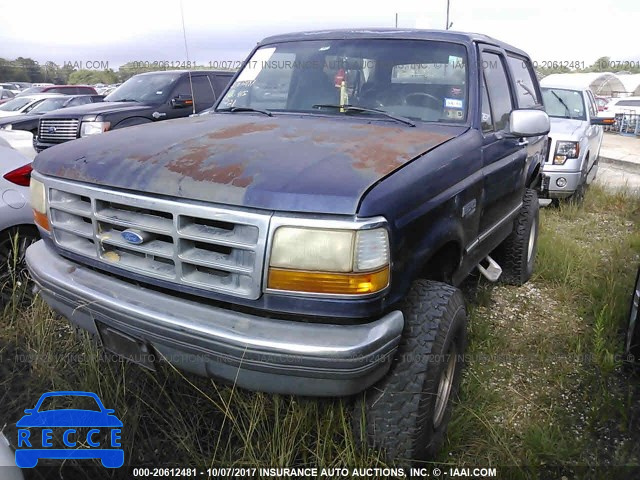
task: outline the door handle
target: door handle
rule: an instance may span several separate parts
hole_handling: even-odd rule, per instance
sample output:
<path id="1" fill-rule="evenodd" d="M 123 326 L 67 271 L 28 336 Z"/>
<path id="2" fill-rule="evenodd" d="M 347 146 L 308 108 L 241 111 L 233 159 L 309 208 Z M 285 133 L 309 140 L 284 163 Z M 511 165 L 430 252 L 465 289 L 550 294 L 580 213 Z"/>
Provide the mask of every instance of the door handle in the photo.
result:
<path id="1" fill-rule="evenodd" d="M 522 139 L 517 142 L 517 146 L 527 146 L 529 143 L 530 142 L 526 139 Z"/>

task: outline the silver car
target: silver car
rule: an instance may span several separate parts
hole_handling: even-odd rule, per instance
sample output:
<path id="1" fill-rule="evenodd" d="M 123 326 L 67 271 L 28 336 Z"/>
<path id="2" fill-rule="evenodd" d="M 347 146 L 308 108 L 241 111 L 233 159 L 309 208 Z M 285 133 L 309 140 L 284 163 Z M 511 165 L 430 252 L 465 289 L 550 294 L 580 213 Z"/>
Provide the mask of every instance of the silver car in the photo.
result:
<path id="1" fill-rule="evenodd" d="M 545 84 L 543 79 L 541 87 L 545 109 L 551 120 L 551 129 L 549 135 L 550 146 L 547 158 L 543 166 L 544 174 L 549 177 L 548 198 L 561 199 L 570 198 L 578 203 L 583 200 L 586 187 L 596 178 L 598 167 L 598 159 L 603 136 L 603 127 L 609 120 L 598 117 L 597 103 L 592 92 L 588 89 L 560 87 Z"/>
<path id="2" fill-rule="evenodd" d="M 0 307 L 6 304 L 11 296 L 15 294 L 17 287 L 23 287 L 27 286 L 27 273 L 24 261 L 24 253 L 29 245 L 39 238 L 37 230 L 33 223 L 33 215 L 29 201 L 29 185 L 31 169 L 31 160 L 14 149 L 4 140 L 0 137 Z M 28 290 L 24 288 L 20 292 L 28 298 Z"/>

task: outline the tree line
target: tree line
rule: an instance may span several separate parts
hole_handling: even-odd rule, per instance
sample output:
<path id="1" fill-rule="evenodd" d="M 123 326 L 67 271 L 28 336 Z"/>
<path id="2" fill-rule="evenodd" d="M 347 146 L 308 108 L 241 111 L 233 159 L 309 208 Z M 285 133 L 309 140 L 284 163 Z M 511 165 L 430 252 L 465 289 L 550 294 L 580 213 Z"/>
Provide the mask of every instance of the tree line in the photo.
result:
<path id="1" fill-rule="evenodd" d="M 78 69 L 71 62 L 60 65 L 50 61 L 42 64 L 30 58 L 20 57 L 12 60 L 0 58 L 0 82 L 20 82 L 66 84 L 87 84 L 91 85 L 100 83 L 107 84 L 120 83 L 137 74 L 151 71 L 179 69 L 179 67 L 173 68 L 141 64 L 140 62 L 129 62 L 121 66 L 116 70 L 108 68 L 103 70 L 90 69 Z"/>
<path id="2" fill-rule="evenodd" d="M 72 63 L 60 65 L 50 61 L 42 64 L 30 58 L 19 57 L 12 60 L 0 58 L 0 81 L 19 81 L 35 83 L 72 84 L 96 84 L 100 83 L 109 84 L 124 82 L 133 75 L 150 71 L 165 70 L 172 69 L 167 67 L 150 65 L 134 61 L 126 63 L 115 70 L 109 68 L 102 70 L 77 69 Z M 549 62 L 534 62 L 539 79 L 554 73 L 601 72 L 617 72 L 640 73 L 640 61 L 613 61 L 612 57 L 607 56 L 597 59 L 592 65 L 586 66 L 580 62 Z"/>

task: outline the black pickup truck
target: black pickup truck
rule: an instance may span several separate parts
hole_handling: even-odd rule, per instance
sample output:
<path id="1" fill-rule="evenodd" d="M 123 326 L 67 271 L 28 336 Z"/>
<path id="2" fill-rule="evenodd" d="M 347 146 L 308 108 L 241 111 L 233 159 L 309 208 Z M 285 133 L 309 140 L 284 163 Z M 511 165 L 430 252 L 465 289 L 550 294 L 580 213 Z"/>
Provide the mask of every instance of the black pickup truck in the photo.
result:
<path id="1" fill-rule="evenodd" d="M 229 71 L 175 71 L 168 71 L 143 73 L 132 77 L 104 99 L 102 103 L 94 105 L 86 105 L 44 115 L 40 118 L 38 132 L 34 139 L 34 148 L 39 152 L 51 146 L 71 140 L 125 127 L 175 118 L 185 117 L 211 107 L 227 85 L 234 73 Z"/>
<path id="2" fill-rule="evenodd" d="M 26 258 L 32 277 L 49 306 L 101 339 L 104 347 L 152 368 L 159 357 L 189 371 L 233 382 L 239 387 L 269 392 L 313 396 L 356 396 L 353 419 L 356 436 L 386 450 L 391 459 L 423 459 L 433 456 L 442 444 L 465 358 L 467 315 L 459 284 L 476 268 L 491 280 L 521 285 L 533 274 L 538 232 L 538 192 L 545 184 L 540 168 L 547 151 L 549 123 L 530 58 L 523 51 L 484 35 L 422 30 L 375 29 L 310 32 L 271 37 L 259 43 L 210 113 L 98 135 L 44 151 L 35 158 L 31 187 L 33 207 L 43 240 L 28 248 Z"/>

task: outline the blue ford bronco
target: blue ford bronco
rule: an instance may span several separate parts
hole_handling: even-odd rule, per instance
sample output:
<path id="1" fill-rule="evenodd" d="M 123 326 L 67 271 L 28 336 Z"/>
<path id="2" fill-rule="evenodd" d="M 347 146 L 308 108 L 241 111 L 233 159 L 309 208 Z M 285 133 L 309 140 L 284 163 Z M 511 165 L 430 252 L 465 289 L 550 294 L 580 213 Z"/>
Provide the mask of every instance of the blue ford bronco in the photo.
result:
<path id="1" fill-rule="evenodd" d="M 389 458 L 417 460 L 432 457 L 441 446 L 460 381 L 466 338 L 466 309 L 459 285 L 475 268 L 491 280 L 521 285 L 532 276 L 538 232 L 538 192 L 544 185 L 540 164 L 546 156 L 549 121 L 530 59 L 525 52 L 483 35 L 439 31 L 374 29 L 309 32 L 268 37 L 256 46 L 210 113 L 130 128 L 69 142 L 46 150 L 35 158 L 31 187 L 34 216 L 44 238 L 27 250 L 27 263 L 39 291 L 49 305 L 79 327 L 99 337 L 104 347 L 152 368 L 162 359 L 188 371 L 225 380 L 251 390 L 308 396 L 355 396 L 353 427 L 358 438 L 386 451 Z"/>

